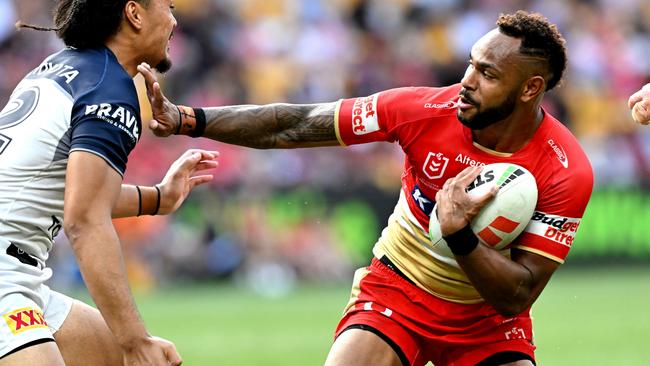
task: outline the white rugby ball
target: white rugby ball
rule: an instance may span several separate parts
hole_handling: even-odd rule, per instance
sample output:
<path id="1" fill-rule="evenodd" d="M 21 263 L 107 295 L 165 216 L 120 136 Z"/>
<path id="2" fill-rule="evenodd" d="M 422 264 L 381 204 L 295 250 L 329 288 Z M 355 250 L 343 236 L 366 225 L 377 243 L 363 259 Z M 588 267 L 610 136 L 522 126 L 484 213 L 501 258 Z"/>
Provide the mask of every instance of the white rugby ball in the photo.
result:
<path id="1" fill-rule="evenodd" d="M 496 195 L 479 213 L 470 223 L 472 229 L 479 239 L 481 243 L 497 250 L 509 249 L 508 245 L 524 230 L 532 217 L 537 201 L 538 193 L 535 178 L 529 171 L 518 165 L 510 163 L 497 163 L 485 165 L 478 178 L 467 187 L 468 194 L 477 196 L 485 194 L 494 184 L 500 187 Z M 429 234 L 433 247 L 434 254 L 452 259 L 454 256 L 441 235 L 440 226 L 437 216 L 437 205 L 432 212 L 429 227 Z"/>

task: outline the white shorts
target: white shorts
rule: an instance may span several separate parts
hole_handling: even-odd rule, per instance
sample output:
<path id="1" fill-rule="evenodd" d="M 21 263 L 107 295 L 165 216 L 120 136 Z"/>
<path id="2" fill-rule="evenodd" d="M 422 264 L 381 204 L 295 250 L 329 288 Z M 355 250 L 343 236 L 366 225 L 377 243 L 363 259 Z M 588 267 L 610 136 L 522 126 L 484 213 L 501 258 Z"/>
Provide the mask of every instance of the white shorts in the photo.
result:
<path id="1" fill-rule="evenodd" d="M 10 243 L 0 239 L 0 358 L 31 342 L 54 339 L 53 335 L 62 325 L 71 309 L 73 301 L 70 297 L 54 291 L 43 283 L 51 277 L 52 273 L 50 268 L 41 268 L 40 264 L 29 264 L 23 263 L 15 256 L 7 254 L 8 248 L 15 253 L 16 247 L 10 248 Z M 21 257 L 27 255 L 20 250 Z"/>

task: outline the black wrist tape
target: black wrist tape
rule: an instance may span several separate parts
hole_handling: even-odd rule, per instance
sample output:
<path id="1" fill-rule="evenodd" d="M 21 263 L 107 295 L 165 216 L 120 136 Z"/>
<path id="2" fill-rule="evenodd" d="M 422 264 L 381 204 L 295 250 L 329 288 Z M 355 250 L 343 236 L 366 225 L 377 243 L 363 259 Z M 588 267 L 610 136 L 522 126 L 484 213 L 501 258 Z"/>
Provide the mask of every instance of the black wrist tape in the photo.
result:
<path id="1" fill-rule="evenodd" d="M 192 137 L 199 137 L 203 135 L 205 131 L 206 125 L 206 118 L 204 110 L 201 108 L 193 108 L 194 114 L 196 119 L 196 123 L 195 127 L 193 131 L 191 131 L 189 135 Z"/>
<path id="2" fill-rule="evenodd" d="M 469 224 L 464 227 L 458 231 L 451 234 L 443 237 L 450 249 L 454 255 L 466 255 L 470 253 L 477 247 L 479 243 L 479 239 L 473 232 Z"/>

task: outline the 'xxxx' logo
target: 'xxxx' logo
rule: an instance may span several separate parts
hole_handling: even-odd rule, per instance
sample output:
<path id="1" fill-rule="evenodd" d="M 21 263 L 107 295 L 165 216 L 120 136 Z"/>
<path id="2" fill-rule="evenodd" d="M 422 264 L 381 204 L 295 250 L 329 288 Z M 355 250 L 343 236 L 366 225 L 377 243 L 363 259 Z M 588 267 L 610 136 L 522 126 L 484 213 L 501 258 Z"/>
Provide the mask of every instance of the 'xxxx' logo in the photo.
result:
<path id="1" fill-rule="evenodd" d="M 28 307 L 16 310 L 10 313 L 5 314 L 4 318 L 6 322 L 13 334 L 17 334 L 30 329 L 39 328 L 48 328 L 42 311 Z"/>
<path id="2" fill-rule="evenodd" d="M 485 243 L 493 247 L 501 242 L 502 238 L 494 232 L 491 228 L 493 228 L 499 231 L 506 233 L 511 233 L 516 229 L 519 224 L 502 216 L 498 216 L 495 220 L 477 234 Z"/>

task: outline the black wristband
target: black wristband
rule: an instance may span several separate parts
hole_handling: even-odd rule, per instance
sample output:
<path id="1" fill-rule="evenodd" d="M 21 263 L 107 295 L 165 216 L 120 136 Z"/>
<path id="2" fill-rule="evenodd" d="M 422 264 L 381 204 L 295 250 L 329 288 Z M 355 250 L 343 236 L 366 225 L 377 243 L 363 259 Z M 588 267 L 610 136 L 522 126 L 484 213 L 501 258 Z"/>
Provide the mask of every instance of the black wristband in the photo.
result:
<path id="1" fill-rule="evenodd" d="M 458 255 L 462 256 L 470 253 L 479 245 L 479 240 L 472 230 L 469 224 L 464 227 L 458 231 L 451 234 L 447 236 L 443 236 L 443 238 L 454 255 Z"/>
<path id="2" fill-rule="evenodd" d="M 140 188 L 137 184 L 136 186 L 136 188 L 138 196 L 138 212 L 136 216 L 140 216 L 142 212 L 142 196 Z"/>
<path id="3" fill-rule="evenodd" d="M 155 190 L 156 188 L 157 194 L 157 200 L 156 207 L 152 215 L 157 215 L 160 207 L 161 196 L 161 192 L 158 186 L 156 185 L 154 185 Z"/>
<path id="4" fill-rule="evenodd" d="M 200 137 L 204 134 L 206 126 L 206 118 L 204 110 L 201 108 L 193 108 L 196 120 L 196 125 L 193 131 L 191 131 L 189 135 L 192 137 Z"/>

